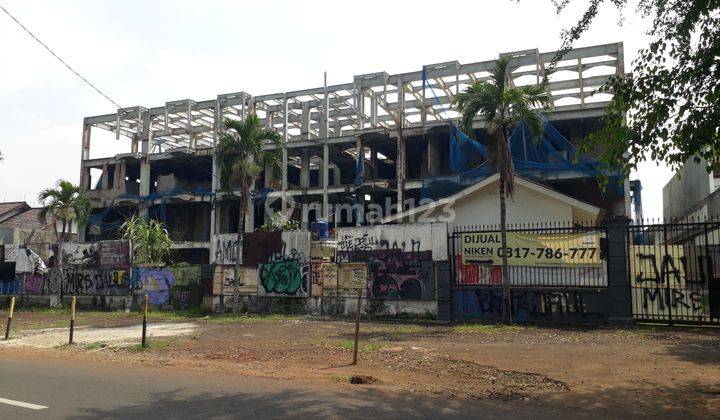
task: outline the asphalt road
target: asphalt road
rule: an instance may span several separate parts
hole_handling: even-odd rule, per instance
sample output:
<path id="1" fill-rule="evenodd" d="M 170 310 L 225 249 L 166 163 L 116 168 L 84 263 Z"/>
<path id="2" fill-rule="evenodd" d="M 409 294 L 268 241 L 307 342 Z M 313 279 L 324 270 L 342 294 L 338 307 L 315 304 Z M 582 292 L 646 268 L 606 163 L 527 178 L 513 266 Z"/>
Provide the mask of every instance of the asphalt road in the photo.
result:
<path id="1" fill-rule="evenodd" d="M 298 381 L 230 376 L 220 373 L 182 370 L 172 367 L 154 368 L 60 359 L 45 359 L 2 353 L 0 363 L 0 419 L 113 418 L 149 419 L 242 418 L 392 418 L 545 417 L 554 417 L 561 413 L 537 409 L 532 402 L 468 401 L 416 394 L 409 395 L 347 384 L 312 384 Z M 48 408 L 32 407 L 27 404 Z"/>

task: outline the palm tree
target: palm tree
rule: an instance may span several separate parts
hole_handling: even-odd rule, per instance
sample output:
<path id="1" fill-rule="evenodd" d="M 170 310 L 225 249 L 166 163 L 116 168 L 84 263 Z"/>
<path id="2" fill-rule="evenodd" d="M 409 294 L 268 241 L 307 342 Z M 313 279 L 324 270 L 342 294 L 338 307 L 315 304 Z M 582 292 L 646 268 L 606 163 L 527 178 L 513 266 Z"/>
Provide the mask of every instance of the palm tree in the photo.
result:
<path id="1" fill-rule="evenodd" d="M 48 188 L 41 191 L 38 195 L 38 200 L 42 207 L 38 214 L 38 218 L 43 224 L 48 223 L 48 219 L 53 225 L 57 235 L 57 221 L 61 222 L 62 226 L 62 230 L 59 238 L 61 242 L 66 240 L 66 233 L 70 233 L 74 222 L 78 229 L 88 224 L 91 211 L 92 205 L 90 200 L 84 192 L 84 190 L 68 181 L 62 179 L 57 181 L 55 188 Z"/>
<path id="2" fill-rule="evenodd" d="M 257 115 L 252 113 L 244 121 L 225 119 L 223 132 L 219 136 L 216 154 L 216 160 L 221 172 L 221 188 L 230 190 L 230 181 L 238 183 L 240 187 L 240 195 L 236 254 L 234 276 L 234 312 L 238 312 L 239 296 L 239 278 L 241 255 L 242 233 L 244 229 L 246 213 L 250 199 L 250 189 L 263 168 L 269 168 L 274 173 L 283 171 L 277 151 L 262 148 L 266 142 L 271 142 L 278 146 L 281 140 L 280 134 L 274 130 L 263 127 Z"/>
<path id="3" fill-rule="evenodd" d="M 141 263 L 162 264 L 167 260 L 171 253 L 173 242 L 169 235 L 165 226 L 160 222 L 156 220 L 148 220 L 134 215 L 124 222 L 120 229 L 123 239 L 127 239 L 132 242 L 134 258 L 134 262 Z"/>
<path id="4" fill-rule="evenodd" d="M 474 83 L 456 97 L 455 102 L 460 113 L 461 128 L 468 135 L 474 138 L 473 121 L 478 114 L 484 123 L 489 137 L 486 145 L 488 150 L 488 159 L 499 174 L 501 247 L 507 249 L 506 202 L 506 194 L 512 198 L 514 191 L 514 168 L 508 141 L 512 129 L 519 124 L 525 125 L 536 139 L 544 130 L 540 110 L 551 105 L 551 97 L 544 84 L 521 86 L 514 86 L 509 79 L 509 65 L 512 57 L 507 55 L 499 58 L 489 80 Z M 504 318 L 511 323 L 511 305 L 510 288 L 507 271 L 507 254 L 502 254 L 502 273 L 504 306 Z"/>

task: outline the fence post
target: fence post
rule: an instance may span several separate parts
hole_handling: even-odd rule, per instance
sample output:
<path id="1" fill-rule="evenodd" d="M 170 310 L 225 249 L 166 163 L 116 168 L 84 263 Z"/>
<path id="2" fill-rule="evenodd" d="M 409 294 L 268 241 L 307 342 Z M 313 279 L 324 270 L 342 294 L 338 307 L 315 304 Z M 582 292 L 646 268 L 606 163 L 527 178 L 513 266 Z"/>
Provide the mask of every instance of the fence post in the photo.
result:
<path id="1" fill-rule="evenodd" d="M 71 317 L 70 321 L 69 340 L 69 344 L 73 344 L 74 340 L 74 329 L 76 313 L 76 298 L 77 297 L 73 296 L 71 302 Z"/>
<path id="2" fill-rule="evenodd" d="M 15 296 L 12 296 L 10 302 L 10 306 L 9 306 L 7 322 L 6 330 L 4 338 L 6 340 L 8 340 L 10 336 L 11 327 L 14 310 L 15 304 Z"/>
<path id="3" fill-rule="evenodd" d="M 607 323 L 617 325 L 633 325 L 634 321 L 632 309 L 632 296 L 629 272 L 628 249 L 628 231 L 630 220 L 623 216 L 617 216 L 605 220 L 603 224 L 606 229 L 607 237 L 607 268 L 609 300 Z"/>
<path id="4" fill-rule="evenodd" d="M 437 283 L 437 293 L 436 297 L 437 301 L 437 321 L 450 322 L 452 319 L 452 307 L 451 284 L 453 282 L 451 266 L 452 262 L 448 264 L 444 262 L 435 262 L 433 263 L 436 275 Z"/>

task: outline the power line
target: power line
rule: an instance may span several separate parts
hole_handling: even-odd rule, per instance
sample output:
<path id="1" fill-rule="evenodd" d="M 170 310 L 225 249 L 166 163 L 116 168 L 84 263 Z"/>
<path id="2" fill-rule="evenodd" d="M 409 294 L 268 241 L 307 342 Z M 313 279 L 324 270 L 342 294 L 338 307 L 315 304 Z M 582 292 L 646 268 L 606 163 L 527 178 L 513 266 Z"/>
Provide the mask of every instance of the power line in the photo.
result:
<path id="1" fill-rule="evenodd" d="M 0 8 L 26 32 L 36 41 L 58 60 L 66 67 L 78 77 L 88 85 L 118 108 L 122 108 L 118 103 L 113 100 L 75 70 L 54 52 L 44 43 L 39 39 L 27 28 L 4 7 L 4 6 L 0 4 Z"/>

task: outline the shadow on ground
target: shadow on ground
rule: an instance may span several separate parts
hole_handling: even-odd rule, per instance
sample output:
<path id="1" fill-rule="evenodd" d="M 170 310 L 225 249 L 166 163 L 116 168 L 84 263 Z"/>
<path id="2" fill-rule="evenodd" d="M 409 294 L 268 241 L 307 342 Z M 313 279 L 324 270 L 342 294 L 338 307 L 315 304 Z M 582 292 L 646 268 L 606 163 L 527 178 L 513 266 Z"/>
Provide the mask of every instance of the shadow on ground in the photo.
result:
<path id="1" fill-rule="evenodd" d="M 617 417 L 708 418 L 720 415 L 720 385 L 711 386 L 692 383 L 677 387 L 666 387 L 640 383 L 636 388 L 620 387 L 581 392 L 548 394 L 529 401 L 468 400 L 396 393 L 379 389 L 357 388 L 349 392 L 327 391 L 323 392 L 287 390 L 259 393 L 194 394 L 185 390 L 151 394 L 148 401 L 106 408 L 81 408 L 76 417 L 81 419 L 112 418 L 154 419 L 163 418 L 364 418 L 372 417 L 391 418 L 466 418 L 470 417 L 511 418 L 525 417 L 538 418 L 580 418 Z M 684 398 L 676 398 L 682 394 Z"/>

